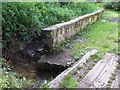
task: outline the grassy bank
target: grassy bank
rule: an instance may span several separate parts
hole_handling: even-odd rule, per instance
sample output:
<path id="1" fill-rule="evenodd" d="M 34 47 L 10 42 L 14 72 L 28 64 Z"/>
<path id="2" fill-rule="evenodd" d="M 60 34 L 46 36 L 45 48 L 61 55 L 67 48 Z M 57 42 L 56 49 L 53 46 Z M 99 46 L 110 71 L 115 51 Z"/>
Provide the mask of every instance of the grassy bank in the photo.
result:
<path id="1" fill-rule="evenodd" d="M 108 19 L 110 19 L 118 16 L 118 12 L 113 11 L 105 10 L 103 15 L 101 19 L 96 22 L 92 25 L 89 26 L 84 30 L 76 34 L 78 35 L 75 36 L 79 37 L 83 37 L 87 40 L 85 40 L 79 43 L 74 43 L 73 46 L 73 52 L 71 54 L 74 58 L 79 57 L 81 57 L 81 55 L 92 49 L 98 49 L 101 55 L 102 55 L 106 52 L 118 53 L 118 23 L 114 22 L 108 22 Z"/>
<path id="2" fill-rule="evenodd" d="M 75 58 L 79 58 L 87 52 L 92 49 L 97 49 L 98 51 L 98 53 L 91 59 L 89 59 L 85 62 L 87 63 L 86 65 L 88 66 L 83 66 L 82 68 L 78 69 L 73 70 L 71 74 L 65 77 L 65 79 L 64 79 L 62 83 L 61 81 L 60 87 L 67 87 L 65 88 L 73 87 L 75 88 L 83 78 L 93 67 L 97 62 L 98 61 L 99 61 L 106 52 L 110 52 L 113 53 L 118 54 L 118 23 L 116 22 L 108 22 L 109 19 L 116 17 L 118 17 L 118 12 L 107 10 L 105 10 L 101 19 L 96 22 L 92 25 L 88 26 L 87 28 L 82 31 L 78 32 L 76 36 L 78 38 L 85 38 L 80 42 L 74 42 L 74 39 L 72 45 L 72 49 L 71 56 L 73 56 Z M 78 72 L 83 72 L 78 76 L 76 73 Z M 83 69 L 86 67 L 88 67 L 88 69 Z M 67 77 L 69 77 L 70 75 L 70 79 L 66 78 Z M 73 80 L 72 82 L 70 81 Z"/>

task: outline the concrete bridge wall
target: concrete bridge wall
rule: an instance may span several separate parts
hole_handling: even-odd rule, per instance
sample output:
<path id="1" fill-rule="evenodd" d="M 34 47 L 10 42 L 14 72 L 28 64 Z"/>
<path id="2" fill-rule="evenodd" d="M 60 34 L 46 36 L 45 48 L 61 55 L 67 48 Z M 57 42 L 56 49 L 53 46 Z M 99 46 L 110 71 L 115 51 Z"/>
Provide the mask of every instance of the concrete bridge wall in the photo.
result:
<path id="1" fill-rule="evenodd" d="M 76 18 L 66 22 L 57 24 L 46 28 L 42 29 L 43 41 L 44 46 L 48 48 L 50 49 L 48 50 L 54 50 L 67 38 L 71 38 L 69 37 L 73 36 L 78 32 L 82 30 L 88 25 L 93 23 L 100 18 L 103 12 L 103 10 L 100 10 L 96 11 L 92 13 L 83 15 L 84 16 L 80 16 Z"/>

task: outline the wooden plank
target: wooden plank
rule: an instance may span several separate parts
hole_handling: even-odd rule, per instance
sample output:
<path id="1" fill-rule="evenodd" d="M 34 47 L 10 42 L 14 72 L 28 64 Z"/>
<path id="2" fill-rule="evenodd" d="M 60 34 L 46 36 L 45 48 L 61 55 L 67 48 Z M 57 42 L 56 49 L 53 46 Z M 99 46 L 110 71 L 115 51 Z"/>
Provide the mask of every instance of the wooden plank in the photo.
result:
<path id="1" fill-rule="evenodd" d="M 93 84 L 94 87 L 99 88 L 105 88 L 112 74 L 115 70 L 116 69 L 117 61 L 118 60 L 117 56 L 114 55 L 105 67 L 99 75 L 95 80 Z"/>
<path id="2" fill-rule="evenodd" d="M 80 84 L 79 86 L 78 84 L 78 88 L 89 88 L 92 84 L 93 82 L 98 76 L 107 64 L 112 57 L 114 55 L 110 53 L 106 53 L 103 58 L 102 60 L 98 61 L 98 62 L 89 72 L 82 80 Z"/>
<path id="3" fill-rule="evenodd" d="M 55 88 L 59 87 L 59 83 L 63 80 L 66 75 L 67 75 L 72 71 L 79 66 L 84 64 L 89 57 L 97 53 L 97 50 L 92 50 L 90 51 L 84 55 L 80 60 L 79 58 L 79 61 L 74 64 L 73 65 L 73 66 L 67 69 L 60 74 L 54 79 L 49 83 L 48 84 L 49 88 Z"/>

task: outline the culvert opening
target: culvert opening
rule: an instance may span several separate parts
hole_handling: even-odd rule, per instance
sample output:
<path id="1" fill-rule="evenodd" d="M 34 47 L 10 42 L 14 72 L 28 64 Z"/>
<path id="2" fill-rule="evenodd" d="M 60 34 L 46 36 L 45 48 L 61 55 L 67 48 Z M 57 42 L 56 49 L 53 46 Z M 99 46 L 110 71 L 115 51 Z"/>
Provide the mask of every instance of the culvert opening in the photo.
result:
<path id="1" fill-rule="evenodd" d="M 34 80 L 34 84 L 30 87 L 38 88 L 43 84 L 46 82 L 44 81 L 48 82 L 52 80 L 62 72 L 69 67 L 65 66 L 53 64 L 47 63 L 48 62 L 36 63 L 23 63 L 19 62 L 11 65 L 13 66 L 12 70 L 13 72 L 17 72 L 18 73 L 22 76 L 26 77 L 26 78 Z"/>
<path id="2" fill-rule="evenodd" d="M 42 77 L 45 77 L 49 79 L 52 76 L 54 78 L 62 72 L 63 72 L 64 70 L 68 68 L 67 66 L 57 65 L 57 64 L 51 64 L 47 62 L 42 62 L 37 64 L 37 67 L 39 71 L 39 73 L 43 73 L 43 76 Z M 48 74 L 47 73 L 48 73 Z M 40 77 L 41 77 L 41 76 Z"/>
<path id="3" fill-rule="evenodd" d="M 12 52 L 11 50 L 7 51 L 9 52 L 5 51 L 5 55 L 4 53 L 6 59 L 8 58 L 10 58 L 8 59 L 12 61 L 11 67 L 11 71 L 14 72 L 20 73 L 18 74 L 21 76 L 23 76 L 29 79 L 33 79 L 35 82 L 34 86 L 32 86 L 36 88 L 39 87 L 42 83 L 43 85 L 44 81 L 51 81 L 53 79 L 62 72 L 69 67 L 65 66 L 54 64 L 49 63 L 44 61 L 40 63 L 37 63 L 37 62 L 41 57 L 44 53 L 45 54 L 43 50 L 42 40 L 36 39 L 38 40 L 36 40 L 29 45 L 25 47 L 22 51 L 18 51 Z"/>

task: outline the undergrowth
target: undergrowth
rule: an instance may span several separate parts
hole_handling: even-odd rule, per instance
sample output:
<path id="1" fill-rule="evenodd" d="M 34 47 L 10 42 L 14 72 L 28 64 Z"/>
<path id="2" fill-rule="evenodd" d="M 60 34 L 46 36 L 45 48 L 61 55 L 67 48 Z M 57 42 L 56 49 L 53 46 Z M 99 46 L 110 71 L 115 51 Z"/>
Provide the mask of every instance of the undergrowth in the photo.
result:
<path id="1" fill-rule="evenodd" d="M 32 80 L 27 79 L 24 77 L 23 77 L 17 73 L 9 71 L 11 70 L 9 63 L 6 63 L 6 60 L 2 58 L 0 58 L 0 66 L 1 64 L 0 69 L 0 90 L 4 89 L 5 88 L 27 88 L 28 85 L 32 85 Z"/>

